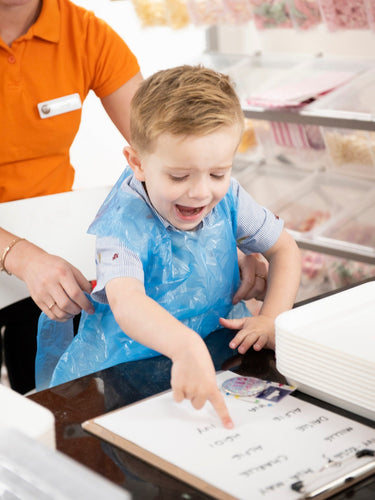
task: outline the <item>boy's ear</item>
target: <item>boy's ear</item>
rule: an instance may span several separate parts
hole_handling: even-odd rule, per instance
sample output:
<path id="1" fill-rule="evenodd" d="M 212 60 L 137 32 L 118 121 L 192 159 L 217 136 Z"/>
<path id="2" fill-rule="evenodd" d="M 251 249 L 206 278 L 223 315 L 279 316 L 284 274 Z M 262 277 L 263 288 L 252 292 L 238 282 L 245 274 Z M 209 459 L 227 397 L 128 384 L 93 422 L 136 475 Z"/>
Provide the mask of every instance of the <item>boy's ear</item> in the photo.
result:
<path id="1" fill-rule="evenodd" d="M 128 146 L 123 149 L 123 153 L 129 165 L 133 171 L 138 181 L 144 182 L 145 180 L 144 173 L 142 167 L 141 160 L 138 154 L 131 146 Z"/>

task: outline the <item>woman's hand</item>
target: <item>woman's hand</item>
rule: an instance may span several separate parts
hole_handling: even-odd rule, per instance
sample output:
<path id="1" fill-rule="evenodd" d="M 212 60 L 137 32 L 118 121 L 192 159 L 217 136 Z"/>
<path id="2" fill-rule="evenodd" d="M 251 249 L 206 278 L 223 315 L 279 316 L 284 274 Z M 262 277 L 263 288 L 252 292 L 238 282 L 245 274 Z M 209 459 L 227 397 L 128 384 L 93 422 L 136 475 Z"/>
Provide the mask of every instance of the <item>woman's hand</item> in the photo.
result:
<path id="1" fill-rule="evenodd" d="M 51 319 L 59 321 L 64 321 L 76 315 L 83 309 L 90 314 L 94 312 L 93 306 L 83 292 L 91 293 L 91 284 L 79 270 L 62 258 L 49 254 L 40 248 L 26 240 L 18 242 L 8 254 L 6 262 L 7 271 L 25 282 L 31 297 L 42 311 Z"/>
<path id="2" fill-rule="evenodd" d="M 267 289 L 268 262 L 262 255 L 254 253 L 255 254 L 246 255 L 239 251 L 238 252 L 238 260 L 240 269 L 241 283 L 239 288 L 233 298 L 233 304 L 236 304 L 242 300 L 248 300 L 252 298 L 259 300 L 263 300 Z"/>

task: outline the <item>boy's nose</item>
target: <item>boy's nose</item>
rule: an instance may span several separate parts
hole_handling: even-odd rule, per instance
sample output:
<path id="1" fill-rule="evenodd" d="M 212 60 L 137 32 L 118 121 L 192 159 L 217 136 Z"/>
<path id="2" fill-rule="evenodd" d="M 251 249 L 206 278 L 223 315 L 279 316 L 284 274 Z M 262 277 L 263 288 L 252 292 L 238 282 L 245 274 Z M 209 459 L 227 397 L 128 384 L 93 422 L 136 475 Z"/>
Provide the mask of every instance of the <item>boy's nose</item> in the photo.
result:
<path id="1" fill-rule="evenodd" d="M 199 199 L 199 200 L 203 200 L 208 198 L 210 194 L 210 191 L 208 183 L 205 179 L 200 179 L 190 185 L 188 194 L 190 198 Z"/>

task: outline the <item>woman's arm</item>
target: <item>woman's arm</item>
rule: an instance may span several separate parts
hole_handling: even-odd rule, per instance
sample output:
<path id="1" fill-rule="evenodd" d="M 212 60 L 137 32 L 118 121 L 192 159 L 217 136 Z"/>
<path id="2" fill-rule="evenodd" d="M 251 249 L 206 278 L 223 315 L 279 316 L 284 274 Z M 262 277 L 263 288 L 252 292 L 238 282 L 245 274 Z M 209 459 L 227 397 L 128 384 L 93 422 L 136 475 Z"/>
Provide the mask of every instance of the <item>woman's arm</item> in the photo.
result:
<path id="1" fill-rule="evenodd" d="M 91 293 L 91 285 L 79 270 L 60 257 L 48 253 L 24 238 L 15 243 L 6 254 L 4 262 L 4 272 L 14 275 L 25 282 L 31 297 L 40 308 L 44 312 L 53 320 L 63 321 L 79 313 L 82 308 L 89 313 L 93 313 L 93 306 L 83 292 Z M 0 227 L 0 248 L 1 256 L 17 236 Z"/>
<path id="2" fill-rule="evenodd" d="M 132 78 L 111 94 L 101 99 L 102 104 L 112 121 L 129 144 L 130 142 L 130 103 L 132 98 L 138 87 L 143 80 L 141 73 L 139 72 Z"/>

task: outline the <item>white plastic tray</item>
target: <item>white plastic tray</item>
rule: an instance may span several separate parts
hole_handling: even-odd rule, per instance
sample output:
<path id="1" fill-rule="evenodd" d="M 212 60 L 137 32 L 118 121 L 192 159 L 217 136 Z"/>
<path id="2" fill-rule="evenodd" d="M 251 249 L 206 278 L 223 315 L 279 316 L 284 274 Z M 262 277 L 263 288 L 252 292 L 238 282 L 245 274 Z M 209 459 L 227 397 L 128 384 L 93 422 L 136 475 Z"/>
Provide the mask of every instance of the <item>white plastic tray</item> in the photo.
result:
<path id="1" fill-rule="evenodd" d="M 276 334 L 276 367 L 287 379 L 290 384 L 295 385 L 301 391 L 370 419 L 375 419 L 375 331 L 375 280 L 352 288 L 283 313 L 277 317 L 275 324 Z"/>
<path id="2" fill-rule="evenodd" d="M 278 316 L 275 323 L 276 335 L 278 330 L 285 331 L 307 342 L 313 346 L 325 347 L 334 353 L 348 355 L 353 359 L 353 364 L 364 361 L 372 364 L 375 368 L 375 280 L 352 288 L 299 307 L 283 313 Z"/>

